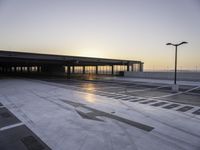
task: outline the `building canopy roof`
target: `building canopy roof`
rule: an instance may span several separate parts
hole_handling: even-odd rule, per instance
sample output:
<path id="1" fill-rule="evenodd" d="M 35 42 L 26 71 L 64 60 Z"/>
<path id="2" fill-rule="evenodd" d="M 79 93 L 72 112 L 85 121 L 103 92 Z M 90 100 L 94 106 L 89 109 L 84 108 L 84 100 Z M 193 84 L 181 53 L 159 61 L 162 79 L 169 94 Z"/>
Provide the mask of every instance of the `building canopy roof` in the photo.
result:
<path id="1" fill-rule="evenodd" d="M 46 64 L 65 65 L 73 65 L 80 66 L 84 65 L 88 66 L 95 65 L 125 65 L 130 64 L 128 65 L 135 64 L 140 64 L 144 62 L 134 60 L 130 60 L 112 59 L 102 58 L 86 57 L 74 56 L 62 55 L 46 54 L 34 53 L 24 52 L 8 51 L 0 50 L 0 63 L 4 65 L 41 65 Z"/>

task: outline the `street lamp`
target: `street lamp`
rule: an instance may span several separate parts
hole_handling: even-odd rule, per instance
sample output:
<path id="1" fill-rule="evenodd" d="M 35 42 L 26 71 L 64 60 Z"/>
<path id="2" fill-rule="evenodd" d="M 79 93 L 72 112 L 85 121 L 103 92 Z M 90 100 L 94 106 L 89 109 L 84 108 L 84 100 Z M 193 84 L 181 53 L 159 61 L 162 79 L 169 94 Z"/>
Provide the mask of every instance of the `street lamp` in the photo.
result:
<path id="1" fill-rule="evenodd" d="M 165 45 L 170 45 L 175 46 L 175 66 L 174 79 L 174 83 L 176 86 L 177 72 L 177 47 L 183 44 L 187 44 L 189 42 L 184 42 L 186 41 L 176 44 L 168 43 Z"/>

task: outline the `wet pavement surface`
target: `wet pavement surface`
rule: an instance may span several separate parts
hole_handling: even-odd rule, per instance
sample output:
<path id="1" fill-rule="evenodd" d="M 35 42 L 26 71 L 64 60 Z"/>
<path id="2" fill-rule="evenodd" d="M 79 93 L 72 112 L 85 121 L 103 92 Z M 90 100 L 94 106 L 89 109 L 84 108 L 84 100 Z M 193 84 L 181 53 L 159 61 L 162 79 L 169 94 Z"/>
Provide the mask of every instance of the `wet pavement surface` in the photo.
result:
<path id="1" fill-rule="evenodd" d="M 17 127 L 2 131 L 0 131 L 0 142 L 1 140 L 0 149 L 3 150 L 50 150 L 46 144 L 41 141 L 41 139 L 36 136 L 29 128 L 24 125 L 20 125 L 22 126 L 17 126 Z"/>
<path id="2" fill-rule="evenodd" d="M 0 90 L 0 150 L 47 150 L 51 149 L 60 150 L 65 150 L 67 148 L 75 150 L 90 150 L 94 149 L 101 150 L 103 149 L 108 150 L 133 150 L 137 149 L 146 150 L 152 149 L 157 150 L 161 149 L 172 150 L 179 150 L 186 149 L 195 150 L 200 148 L 200 130 L 199 126 L 200 108 L 200 91 L 199 87 L 191 86 L 181 86 L 181 91 L 177 93 L 173 93 L 169 85 L 121 82 L 103 80 L 99 81 L 55 79 L 27 80 L 20 80 L 11 81 L 7 80 L 1 83 Z"/>
<path id="3" fill-rule="evenodd" d="M 7 108 L 0 108 L 0 128 L 14 124 L 18 123 L 22 122 L 14 116 Z"/>
<path id="4" fill-rule="evenodd" d="M 29 128 L 22 124 L 20 120 L 11 113 L 7 108 L 3 107 L 1 108 L 0 109 L 0 150 L 50 150 L 50 149 L 46 144 L 42 142 L 40 138 L 35 135 Z M 2 103 L 1 106 L 3 106 Z"/>
<path id="5" fill-rule="evenodd" d="M 128 97 L 138 97 L 148 99 L 155 98 L 161 100 L 175 102 L 184 104 L 188 104 L 198 106 L 200 106 L 200 87 L 191 91 L 187 92 L 189 90 L 195 88 L 195 86 L 180 86 L 180 92 L 178 93 L 173 93 L 171 90 L 171 85 L 155 84 L 151 84 L 151 85 L 143 83 L 132 83 L 117 81 L 119 82 L 113 81 L 101 81 L 90 81 L 76 80 L 56 79 L 50 79 L 52 80 L 45 79 L 45 81 L 64 84 L 65 85 L 69 85 L 73 90 L 73 88 L 77 88 L 77 90 L 81 90 L 87 92 L 97 94 L 102 93 L 99 95 L 104 95 L 108 97 L 112 97 L 118 99 L 122 99 L 127 100 L 131 99 Z"/>

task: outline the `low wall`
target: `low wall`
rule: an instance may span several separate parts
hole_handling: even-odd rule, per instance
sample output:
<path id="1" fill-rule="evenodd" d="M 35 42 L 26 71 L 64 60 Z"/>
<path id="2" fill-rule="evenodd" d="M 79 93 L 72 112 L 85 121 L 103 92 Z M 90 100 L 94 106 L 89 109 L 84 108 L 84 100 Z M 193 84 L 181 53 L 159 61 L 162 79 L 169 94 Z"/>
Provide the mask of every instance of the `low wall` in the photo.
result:
<path id="1" fill-rule="evenodd" d="M 124 76 L 127 77 L 139 78 L 154 79 L 172 80 L 174 79 L 174 73 L 172 72 L 124 72 Z M 200 72 L 178 72 L 177 75 L 177 80 L 188 81 L 200 81 Z"/>

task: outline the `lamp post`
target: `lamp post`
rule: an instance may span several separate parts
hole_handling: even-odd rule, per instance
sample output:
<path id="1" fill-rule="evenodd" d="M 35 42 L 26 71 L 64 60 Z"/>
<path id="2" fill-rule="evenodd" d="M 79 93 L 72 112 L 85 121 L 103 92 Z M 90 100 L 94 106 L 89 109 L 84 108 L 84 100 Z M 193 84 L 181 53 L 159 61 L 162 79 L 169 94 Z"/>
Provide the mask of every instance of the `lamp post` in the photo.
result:
<path id="1" fill-rule="evenodd" d="M 177 47 L 183 44 L 187 44 L 189 42 L 184 42 L 186 41 L 176 44 L 168 43 L 165 45 L 170 45 L 175 46 L 175 66 L 174 79 L 174 83 L 176 86 L 177 74 Z"/>

